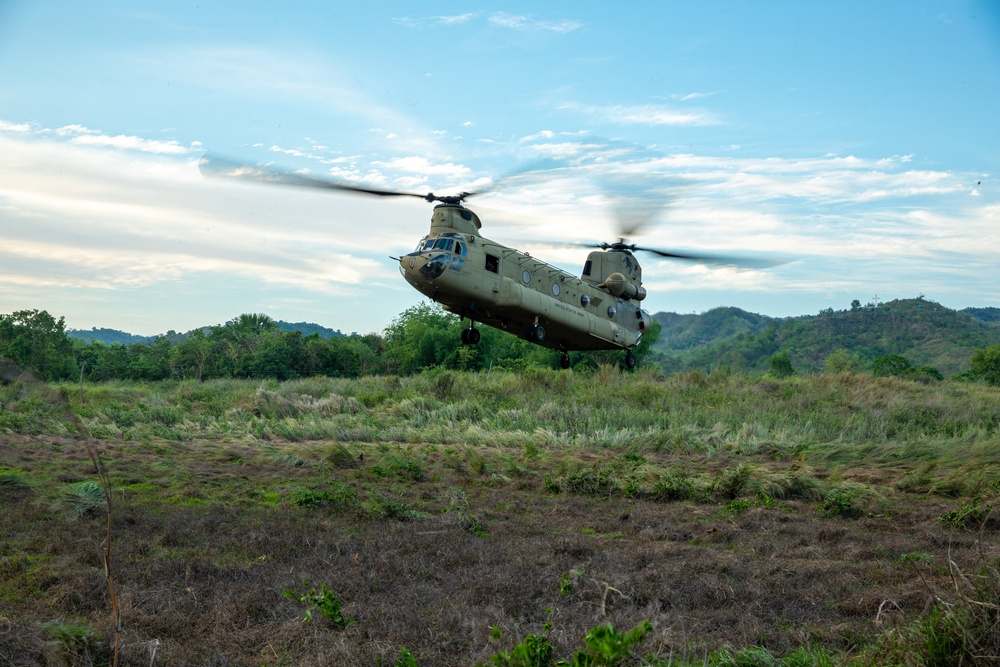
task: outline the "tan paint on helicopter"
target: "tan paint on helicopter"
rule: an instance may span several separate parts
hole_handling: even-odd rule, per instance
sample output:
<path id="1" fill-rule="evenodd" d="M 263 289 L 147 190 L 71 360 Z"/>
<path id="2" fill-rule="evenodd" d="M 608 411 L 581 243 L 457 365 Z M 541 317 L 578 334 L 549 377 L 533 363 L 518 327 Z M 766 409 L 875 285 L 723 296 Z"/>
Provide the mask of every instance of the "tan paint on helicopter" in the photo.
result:
<path id="1" fill-rule="evenodd" d="M 637 305 L 646 292 L 641 286 L 641 268 L 632 253 L 617 251 L 594 251 L 588 256 L 589 274 L 578 277 L 519 251 L 479 236 L 481 222 L 476 214 L 462 206 L 443 204 L 434 208 L 429 235 L 421 241 L 417 251 L 401 258 L 400 269 L 405 279 L 420 292 L 441 303 L 444 308 L 463 317 L 508 331 L 520 337 L 554 349 L 572 350 L 632 348 L 651 324 L 650 316 Z M 454 241 L 452 250 L 424 249 L 428 241 L 450 238 Z M 545 327 L 546 335 L 543 341 L 533 338 L 530 331 L 536 324 Z"/>

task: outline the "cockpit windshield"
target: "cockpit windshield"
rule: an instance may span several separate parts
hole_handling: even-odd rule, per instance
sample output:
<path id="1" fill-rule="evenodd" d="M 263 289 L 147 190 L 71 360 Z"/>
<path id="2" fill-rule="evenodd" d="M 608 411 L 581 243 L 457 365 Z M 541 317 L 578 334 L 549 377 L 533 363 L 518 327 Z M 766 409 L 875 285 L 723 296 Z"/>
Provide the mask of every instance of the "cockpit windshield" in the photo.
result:
<path id="1" fill-rule="evenodd" d="M 462 237 L 457 234 L 447 233 L 437 237 L 430 237 L 423 240 L 417 247 L 417 252 L 424 252 L 434 250 L 448 252 L 454 251 L 455 255 L 465 256 L 467 252 L 466 246 L 461 240 Z"/>

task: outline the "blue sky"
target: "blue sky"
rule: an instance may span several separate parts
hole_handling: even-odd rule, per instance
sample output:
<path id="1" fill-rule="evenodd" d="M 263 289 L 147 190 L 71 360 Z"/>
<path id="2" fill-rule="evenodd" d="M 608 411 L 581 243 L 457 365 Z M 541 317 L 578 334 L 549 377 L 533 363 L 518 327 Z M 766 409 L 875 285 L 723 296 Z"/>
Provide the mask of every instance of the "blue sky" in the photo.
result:
<path id="1" fill-rule="evenodd" d="M 223 322 L 247 311 L 358 332 L 379 331 L 420 297 L 400 277 L 391 256 L 410 251 L 428 228 L 430 205 L 204 179 L 196 165 L 206 151 L 376 187 L 441 193 L 493 188 L 468 204 L 484 219 L 483 233 L 578 273 L 587 251 L 573 244 L 617 239 L 616 200 L 640 192 L 665 204 L 632 241 L 655 247 L 794 259 L 770 270 L 738 270 L 641 257 L 649 311 L 701 312 L 723 304 L 780 317 L 922 294 L 949 307 L 1000 306 L 1000 7 L 994 2 L 923 0 L 872 2 L 452 3 L 312 3 L 60 2 L 0 0 L 0 313 L 35 307 L 63 317 L 70 328 L 110 327 L 147 335 Z M 508 175 L 540 161 L 563 168 L 518 179 Z"/>

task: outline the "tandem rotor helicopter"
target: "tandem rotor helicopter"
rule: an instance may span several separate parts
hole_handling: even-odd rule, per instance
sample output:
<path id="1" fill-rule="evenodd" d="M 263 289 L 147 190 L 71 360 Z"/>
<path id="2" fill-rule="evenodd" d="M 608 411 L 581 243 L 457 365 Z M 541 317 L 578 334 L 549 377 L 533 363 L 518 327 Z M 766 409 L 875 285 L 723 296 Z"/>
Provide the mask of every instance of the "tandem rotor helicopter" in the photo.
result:
<path id="1" fill-rule="evenodd" d="M 265 166 L 243 164 L 207 153 L 198 165 L 204 175 L 281 185 L 342 191 L 381 197 L 413 197 L 434 204 L 429 230 L 413 251 L 398 258 L 400 272 L 409 285 L 469 323 L 460 336 L 463 344 L 474 345 L 481 339 L 477 324 L 491 326 L 542 346 L 561 351 L 561 368 L 570 368 L 569 351 L 623 350 L 625 367 L 634 368 L 637 362 L 633 349 L 652 325 L 651 315 L 640 306 L 648 293 L 642 285 L 642 269 L 634 254 L 642 251 L 666 258 L 705 263 L 764 268 L 779 263 L 715 255 L 693 254 L 636 246 L 623 238 L 634 229 L 621 231 L 624 236 L 614 243 L 574 244 L 592 248 L 578 277 L 521 251 L 488 239 L 481 234 L 482 223 L 478 215 L 464 205 L 465 200 L 483 192 L 466 192 L 445 196 L 368 188 Z"/>

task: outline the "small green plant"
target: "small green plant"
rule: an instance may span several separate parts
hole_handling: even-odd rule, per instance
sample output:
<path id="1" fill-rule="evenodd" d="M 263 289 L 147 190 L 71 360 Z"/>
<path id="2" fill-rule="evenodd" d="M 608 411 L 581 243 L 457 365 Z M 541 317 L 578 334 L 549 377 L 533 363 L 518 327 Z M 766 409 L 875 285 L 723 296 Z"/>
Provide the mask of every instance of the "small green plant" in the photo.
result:
<path id="1" fill-rule="evenodd" d="M 573 590 L 573 584 L 584 572 L 584 567 L 583 566 L 561 574 L 560 585 L 560 594 L 565 597 L 571 594 Z"/>
<path id="2" fill-rule="evenodd" d="M 6 488 L 9 489 L 22 489 L 28 487 L 28 483 L 23 475 L 16 469 L 12 468 L 0 467 L 0 489 Z"/>
<path id="3" fill-rule="evenodd" d="M 694 479 L 684 476 L 681 470 L 670 470 L 654 484 L 652 495 L 653 499 L 659 502 L 665 502 L 687 500 L 692 500 L 697 497 L 697 493 Z"/>
<path id="4" fill-rule="evenodd" d="M 111 664 L 109 648 L 101 638 L 96 630 L 87 625 L 75 625 L 64 623 L 60 621 L 52 621 L 43 624 L 44 629 L 49 633 L 60 656 L 68 664 L 95 665 L 103 666 Z"/>
<path id="5" fill-rule="evenodd" d="M 390 497 L 373 494 L 375 502 L 373 509 L 374 512 L 386 518 L 393 519 L 399 521 L 408 521 L 425 517 L 425 514 L 411 508 L 406 502 Z"/>
<path id="6" fill-rule="evenodd" d="M 425 476 L 423 469 L 419 462 L 413 458 L 396 456 L 397 455 L 387 454 L 381 463 L 373 465 L 370 469 L 373 474 L 379 477 L 397 477 L 403 479 L 408 479 L 419 482 L 424 480 Z"/>
<path id="7" fill-rule="evenodd" d="M 395 667 L 419 667 L 417 660 L 409 650 L 405 647 L 401 647 L 399 656 L 396 658 Z"/>
<path id="8" fill-rule="evenodd" d="M 861 514 L 860 510 L 855 506 L 855 502 L 859 497 L 859 492 L 852 488 L 845 486 L 841 486 L 831 490 L 817 508 L 820 515 L 827 518 L 830 518 L 839 516 L 849 518 L 857 517 Z"/>
<path id="9" fill-rule="evenodd" d="M 332 481 L 329 490 L 320 491 L 302 488 L 294 490 L 291 500 L 294 505 L 302 507 L 316 508 L 322 505 L 329 505 L 346 509 L 359 506 L 359 502 L 357 494 L 352 487 L 342 482 Z"/>
<path id="10" fill-rule="evenodd" d="M 545 488 L 549 493 L 556 494 L 560 493 L 561 489 L 560 485 L 553 477 L 550 473 L 545 473 L 543 480 L 543 484 Z"/>
<path id="11" fill-rule="evenodd" d="M 588 649 L 579 651 L 574 655 L 571 661 L 559 661 L 558 667 L 613 667 L 621 664 L 632 656 L 634 646 L 642 642 L 647 634 L 653 629 L 649 621 L 644 621 L 628 632 L 622 632 L 615 629 L 610 623 L 592 628 L 584 639 Z"/>
<path id="12" fill-rule="evenodd" d="M 957 529 L 965 529 L 977 527 L 984 523 L 988 518 L 992 511 L 992 506 L 981 501 L 977 498 L 963 504 L 957 509 L 941 514 L 938 520 L 945 524 Z"/>
<path id="13" fill-rule="evenodd" d="M 735 516 L 742 514 L 755 505 L 755 503 L 748 499 L 736 499 L 728 502 L 724 507 L 725 511 Z"/>
<path id="14" fill-rule="evenodd" d="M 457 489 L 450 490 L 452 499 L 447 511 L 454 513 L 457 518 L 458 524 L 462 529 L 479 537 L 488 537 L 489 534 L 478 518 L 471 513 L 468 501 L 463 492 Z"/>
<path id="15" fill-rule="evenodd" d="M 287 588 L 284 592 L 285 597 L 307 605 L 302 621 L 307 622 L 312 620 L 314 612 L 318 610 L 321 616 L 326 619 L 336 628 L 342 630 L 356 623 L 353 619 L 348 618 L 343 615 L 340 598 L 323 583 L 320 589 L 312 588 L 307 591 L 299 591 Z M 309 582 L 303 581 L 303 587 L 307 587 Z"/>
<path id="16" fill-rule="evenodd" d="M 552 667 L 554 648 L 546 636 L 542 635 L 529 634 L 526 638 L 509 651 L 502 651 L 490 657 L 491 663 L 496 667 Z M 484 667 L 481 663 L 478 667 Z"/>

